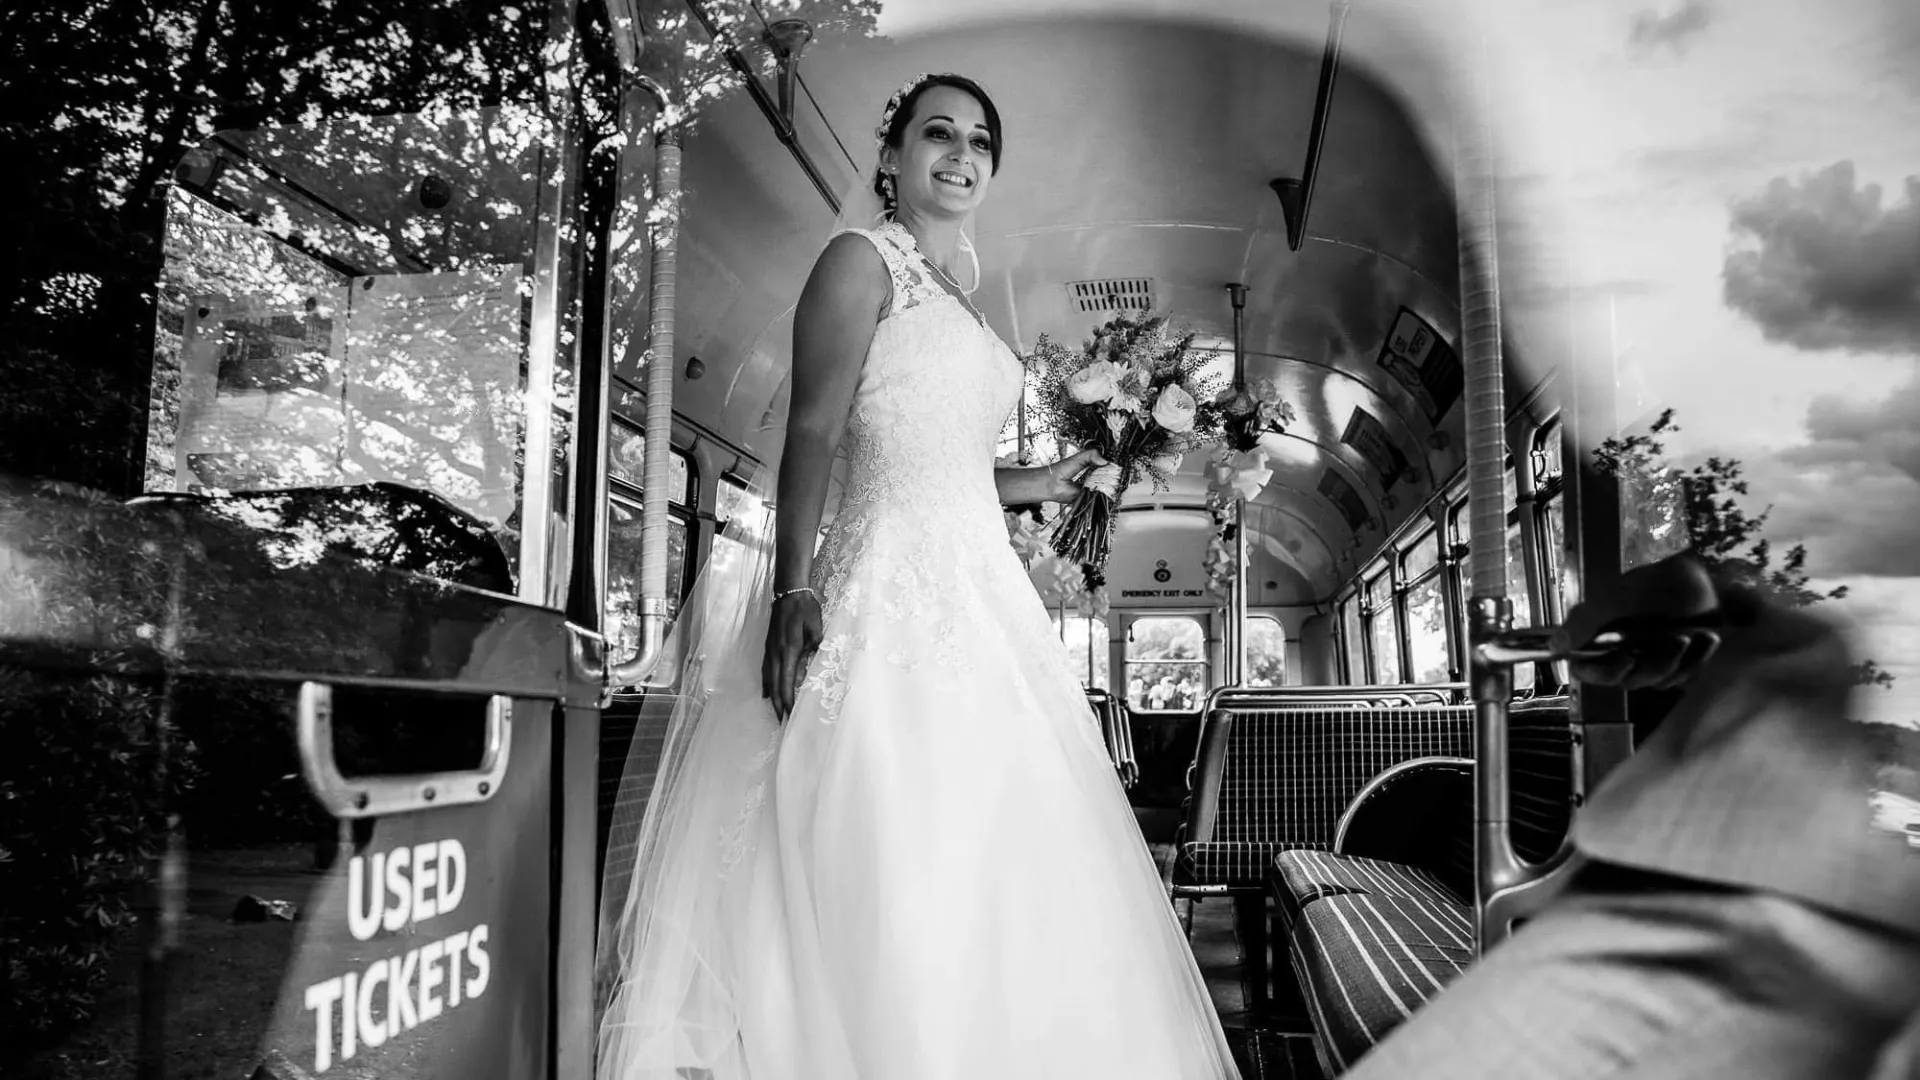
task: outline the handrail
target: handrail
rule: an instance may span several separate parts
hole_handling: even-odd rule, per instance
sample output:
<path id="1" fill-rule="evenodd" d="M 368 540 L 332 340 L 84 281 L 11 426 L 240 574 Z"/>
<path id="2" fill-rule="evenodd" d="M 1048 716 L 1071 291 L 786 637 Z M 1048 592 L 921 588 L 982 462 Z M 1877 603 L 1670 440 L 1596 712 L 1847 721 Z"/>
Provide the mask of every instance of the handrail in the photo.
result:
<path id="1" fill-rule="evenodd" d="M 1331 853 L 1344 855 L 1345 841 L 1353 821 L 1366 802 L 1375 792 L 1410 772 L 1439 768 L 1463 769 L 1471 770 L 1475 764 L 1472 759 L 1452 756 L 1428 756 L 1406 760 L 1391 766 L 1372 777 L 1356 792 L 1337 820 L 1331 845 Z"/>
<path id="2" fill-rule="evenodd" d="M 784 114 L 778 102 L 768 94 L 759 77 L 735 45 L 726 44 L 721 29 L 707 9 L 704 0 L 686 0 L 687 6 L 729 63 L 741 77 L 750 96 L 773 128 L 776 136 L 787 149 L 836 215 L 842 210 L 838 196 L 798 139 L 797 131 L 789 115 Z M 802 42 L 790 31 L 783 37 L 778 37 L 773 43 L 777 51 L 783 48 L 797 49 Z M 780 59 L 782 66 L 781 79 L 792 80 L 792 57 L 782 55 Z M 792 20 L 781 20 L 782 25 Z"/>
<path id="3" fill-rule="evenodd" d="M 1331 99 L 1337 74 L 1344 26 L 1351 4 L 1346 0 L 1337 0 L 1331 6 L 1331 22 L 1325 47 L 1309 134 L 1307 154 L 1300 179 L 1281 178 L 1271 181 L 1270 185 L 1282 203 L 1289 250 L 1299 251 L 1304 241 L 1307 216 L 1310 207 L 1326 132 Z"/>
<path id="4" fill-rule="evenodd" d="M 642 506 L 640 597 L 641 642 L 635 656 L 608 669 L 608 686 L 635 686 L 651 680 L 664 654 L 668 613 L 669 500 L 658 495 L 667 490 L 672 422 L 678 217 L 680 210 L 680 139 L 677 129 L 662 123 L 672 104 L 664 88 L 646 77 L 631 73 L 627 81 L 629 104 L 637 91 L 652 98 L 659 129 L 655 135 L 654 208 L 662 211 L 651 232 L 649 322 L 643 489 L 648 495 Z M 611 438 L 611 425 L 603 425 L 601 441 L 603 445 Z M 646 41 L 638 37 L 635 58 Z"/>

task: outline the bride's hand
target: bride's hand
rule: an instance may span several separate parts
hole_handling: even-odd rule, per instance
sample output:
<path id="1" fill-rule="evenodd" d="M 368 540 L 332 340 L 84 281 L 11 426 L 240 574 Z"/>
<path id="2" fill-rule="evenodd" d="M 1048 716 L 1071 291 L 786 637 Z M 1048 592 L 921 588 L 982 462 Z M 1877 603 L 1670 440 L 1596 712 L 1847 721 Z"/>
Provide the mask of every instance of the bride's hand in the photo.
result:
<path id="1" fill-rule="evenodd" d="M 1047 466 L 1050 482 L 1049 494 L 1045 501 L 1056 502 L 1069 502 L 1077 498 L 1083 489 L 1081 482 L 1088 471 L 1108 464 L 1107 459 L 1096 449 L 1087 449 Z"/>
<path id="2" fill-rule="evenodd" d="M 779 719 L 783 721 L 791 714 L 807 666 L 823 640 L 823 622 L 820 603 L 811 589 L 786 594 L 774 602 L 763 662 L 763 693 L 772 703 Z"/>

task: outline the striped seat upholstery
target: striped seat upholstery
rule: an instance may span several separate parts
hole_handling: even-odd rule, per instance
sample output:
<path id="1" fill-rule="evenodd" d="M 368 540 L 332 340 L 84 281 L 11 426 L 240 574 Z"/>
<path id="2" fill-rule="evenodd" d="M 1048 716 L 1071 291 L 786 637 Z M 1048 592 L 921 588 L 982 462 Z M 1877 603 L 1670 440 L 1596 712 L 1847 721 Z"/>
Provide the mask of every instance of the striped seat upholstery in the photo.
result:
<path id="1" fill-rule="evenodd" d="M 1307 848 L 1280 853 L 1271 861 L 1268 884 L 1321 1051 L 1332 1074 L 1340 1072 L 1460 973 L 1472 960 L 1473 807 L 1470 777 L 1455 770 L 1448 784 L 1380 788 L 1367 805 L 1367 827 L 1350 827 L 1346 847 L 1397 848 L 1394 861 L 1353 850 L 1338 854 Z M 1553 855 L 1570 829 L 1576 790 L 1574 743 L 1566 699 L 1548 698 L 1513 704 L 1509 714 L 1510 833 L 1520 856 L 1536 863 Z"/>
<path id="2" fill-rule="evenodd" d="M 1335 708 L 1305 706 L 1216 708 L 1203 731 L 1188 822 L 1195 826 L 1183 837 L 1174 885 L 1262 890 L 1274 855 L 1287 848 L 1329 849 L 1335 825 L 1348 803 L 1368 780 L 1392 765 L 1423 756 L 1466 755 L 1471 745 L 1472 709 L 1464 706 Z"/>
<path id="3" fill-rule="evenodd" d="M 1410 895 L 1356 892 L 1327 896 L 1308 904 L 1289 937 L 1290 955 L 1307 1000 L 1323 1061 L 1331 1076 L 1339 1074 L 1465 970 L 1473 961 L 1473 937 L 1469 909 L 1450 897 L 1426 891 L 1408 879 Z"/>
<path id="4" fill-rule="evenodd" d="M 1315 901 L 1339 895 L 1371 895 L 1392 897 L 1416 903 L 1447 904 L 1457 907 L 1464 901 L 1429 870 L 1377 859 L 1349 857 L 1304 848 L 1277 855 L 1270 873 L 1270 890 L 1276 899 L 1283 925 L 1289 933 L 1298 925 L 1303 911 Z"/>

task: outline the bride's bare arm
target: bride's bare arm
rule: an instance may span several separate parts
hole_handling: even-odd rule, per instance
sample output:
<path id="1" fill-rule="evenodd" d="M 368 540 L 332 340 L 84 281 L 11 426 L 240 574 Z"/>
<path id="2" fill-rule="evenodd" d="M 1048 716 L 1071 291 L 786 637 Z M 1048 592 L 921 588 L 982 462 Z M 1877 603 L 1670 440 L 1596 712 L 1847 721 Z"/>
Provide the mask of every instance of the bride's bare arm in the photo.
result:
<path id="1" fill-rule="evenodd" d="M 997 467 L 993 473 L 999 501 L 1005 506 L 1024 506 L 1047 502 L 1069 502 L 1081 492 L 1080 475 L 1090 467 L 1105 464 L 1105 459 L 1098 451 L 1086 450 L 1046 466 L 1034 467 Z"/>
<path id="2" fill-rule="evenodd" d="M 774 580 L 776 599 L 763 664 L 763 687 L 782 718 L 791 710 L 806 660 L 821 641 L 819 598 L 799 590 L 807 587 L 831 470 L 845 427 L 860 372 L 891 286 L 885 264 L 870 242 L 849 233 L 831 241 L 816 263 L 795 312 L 792 383 L 786 439 L 777 482 Z"/>

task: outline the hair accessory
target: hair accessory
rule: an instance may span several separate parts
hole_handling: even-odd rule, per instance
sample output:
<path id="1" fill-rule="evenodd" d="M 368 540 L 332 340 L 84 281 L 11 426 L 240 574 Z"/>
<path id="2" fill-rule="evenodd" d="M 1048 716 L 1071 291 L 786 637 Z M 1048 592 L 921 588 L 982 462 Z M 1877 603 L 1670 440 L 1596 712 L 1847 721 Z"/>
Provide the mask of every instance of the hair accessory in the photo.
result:
<path id="1" fill-rule="evenodd" d="M 889 98 L 883 110 L 879 125 L 875 131 L 875 140 L 878 147 L 885 148 L 888 134 L 895 115 L 907 95 L 934 76 L 929 73 L 920 73 L 904 84 Z"/>

